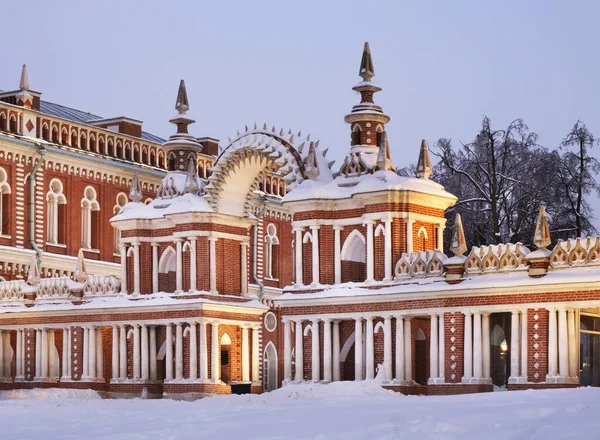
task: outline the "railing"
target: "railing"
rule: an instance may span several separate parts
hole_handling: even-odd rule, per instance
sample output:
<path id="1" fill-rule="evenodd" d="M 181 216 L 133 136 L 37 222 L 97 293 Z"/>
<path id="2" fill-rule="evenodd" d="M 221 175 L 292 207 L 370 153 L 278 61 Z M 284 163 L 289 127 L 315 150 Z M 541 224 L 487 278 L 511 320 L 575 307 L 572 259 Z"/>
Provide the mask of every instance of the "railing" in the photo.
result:
<path id="1" fill-rule="evenodd" d="M 52 278 L 45 278 L 41 279 L 37 289 L 37 298 L 41 299 L 56 298 L 68 298 L 71 294 L 72 288 L 76 287 L 76 283 L 67 277 L 54 277 Z"/>
<path id="2" fill-rule="evenodd" d="M 5 302 L 19 302 L 24 298 L 24 294 L 26 290 L 31 288 L 28 284 L 21 280 L 17 280 L 13 281 L 4 281 L 0 282 L 0 301 Z"/>
<path id="3" fill-rule="evenodd" d="M 98 276 L 88 275 L 85 283 L 83 287 L 84 296 L 115 296 L 119 294 L 120 290 L 120 282 L 115 276 Z"/>

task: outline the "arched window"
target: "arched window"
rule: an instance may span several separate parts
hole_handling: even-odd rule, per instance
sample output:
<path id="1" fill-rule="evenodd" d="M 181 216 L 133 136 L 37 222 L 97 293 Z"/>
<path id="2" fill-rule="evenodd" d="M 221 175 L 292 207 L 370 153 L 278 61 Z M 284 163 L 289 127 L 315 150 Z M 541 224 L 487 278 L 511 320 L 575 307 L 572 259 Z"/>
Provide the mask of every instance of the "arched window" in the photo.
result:
<path id="1" fill-rule="evenodd" d="M 13 133 L 18 133 L 18 129 L 17 118 L 13 115 L 11 115 L 9 119 L 10 125 L 9 123 L 10 127 L 9 131 Z"/>
<path id="2" fill-rule="evenodd" d="M 100 152 L 97 147 L 98 147 L 98 144 L 97 144 L 95 135 L 92 132 L 89 137 L 89 150 L 95 153 L 99 153 Z"/>
<path id="3" fill-rule="evenodd" d="M 267 227 L 265 237 L 265 277 L 271 279 L 278 279 L 278 264 L 277 264 L 279 257 L 279 240 L 277 236 L 277 231 L 275 225 L 271 223 Z"/>
<path id="4" fill-rule="evenodd" d="M 82 213 L 82 234 L 81 247 L 85 249 L 98 249 L 99 237 L 99 215 L 100 207 L 97 198 L 96 190 L 91 186 L 87 186 L 84 191 L 84 196 L 81 201 Z"/>
<path id="5" fill-rule="evenodd" d="M 342 282 L 364 282 L 366 278 L 366 266 L 365 237 L 356 229 L 349 234 L 342 247 L 341 256 Z"/>
<path id="6" fill-rule="evenodd" d="M 130 161 L 132 160 L 132 149 L 130 144 L 126 142 L 125 147 L 124 159 Z"/>
<path id="7" fill-rule="evenodd" d="M 275 390 L 277 387 L 277 352 L 273 343 L 270 341 L 267 345 L 264 351 L 264 356 L 263 375 L 265 391 L 269 392 Z"/>
<path id="8" fill-rule="evenodd" d="M 47 228 L 47 239 L 48 243 L 57 244 L 65 244 L 66 222 L 66 198 L 63 192 L 63 183 L 57 178 L 51 180 L 48 193 L 47 194 L 47 215 L 48 219 Z"/>
<path id="9" fill-rule="evenodd" d="M 52 128 L 52 136 L 51 141 L 56 144 L 60 143 L 59 142 L 59 132 L 58 127 L 57 125 L 53 125 Z"/>
<path id="10" fill-rule="evenodd" d="M 170 152 L 168 158 L 168 171 L 175 171 L 176 169 L 176 156 L 174 152 Z"/>
<path id="11" fill-rule="evenodd" d="M 117 140 L 116 145 L 116 157 L 118 158 L 122 158 L 124 157 L 123 152 L 123 147 L 121 142 Z"/>
<path id="12" fill-rule="evenodd" d="M 383 135 L 383 129 L 381 125 L 378 125 L 376 131 L 376 145 L 379 147 L 381 143 Z"/>
<path id="13" fill-rule="evenodd" d="M 423 251 L 427 250 L 427 245 L 428 235 L 427 231 L 424 226 L 419 228 L 417 236 L 420 239 L 421 243 L 421 249 L 419 249 Z"/>
<path id="14" fill-rule="evenodd" d="M 11 190 L 10 186 L 8 182 L 8 177 L 6 171 L 2 168 L 0 168 L 0 220 L 1 218 L 0 227 L 0 235 L 6 236 L 10 235 L 10 215 L 11 211 L 10 202 L 10 196 Z"/>
<path id="15" fill-rule="evenodd" d="M 42 128 L 41 135 L 42 139 L 49 142 L 51 140 L 50 137 L 50 133 L 49 128 L 47 123 L 43 123 Z"/>
<path id="16" fill-rule="evenodd" d="M 68 133 L 67 129 L 63 127 L 61 131 L 61 144 L 66 145 L 68 145 Z"/>
<path id="17" fill-rule="evenodd" d="M 112 139 L 110 137 L 107 141 L 107 154 L 111 157 L 115 157 L 114 143 Z"/>
<path id="18" fill-rule="evenodd" d="M 361 129 L 359 125 L 355 124 L 352 130 L 352 134 L 351 145 L 360 145 L 361 143 Z"/>
<path id="19" fill-rule="evenodd" d="M 79 144 L 80 148 L 88 150 L 89 148 L 88 144 L 87 143 L 87 137 L 85 132 L 81 132 L 80 135 L 79 140 Z"/>
<path id="20" fill-rule="evenodd" d="M 7 131 L 8 127 L 8 125 L 7 118 L 5 113 L 0 113 L 0 130 L 5 131 Z"/>
<path id="21" fill-rule="evenodd" d="M 133 162 L 139 163 L 140 161 L 140 154 L 139 145 L 138 147 L 137 145 L 133 147 L 133 156 L 132 158 Z"/>
<path id="22" fill-rule="evenodd" d="M 159 152 L 158 155 L 158 167 L 164 169 L 165 167 L 165 163 L 164 154 L 161 152 Z"/>
<path id="23" fill-rule="evenodd" d="M 80 147 L 80 145 L 78 142 L 78 138 L 77 134 L 75 130 L 73 130 L 72 129 L 70 139 L 71 137 L 71 146 L 74 147 Z"/>
<path id="24" fill-rule="evenodd" d="M 156 166 L 157 165 L 156 160 L 156 155 L 154 149 L 151 149 L 150 152 L 150 156 L 149 165 L 154 166 Z"/>
<path id="25" fill-rule="evenodd" d="M 148 159 L 147 148 L 143 147 L 141 151 L 141 163 L 146 164 L 148 164 Z"/>
<path id="26" fill-rule="evenodd" d="M 128 199 L 126 193 L 120 192 L 116 198 L 116 203 L 113 209 L 113 215 L 116 215 L 120 213 L 122 209 L 127 203 Z M 120 231 L 116 228 L 114 228 L 114 253 L 117 254 L 119 253 L 119 247 L 121 235 Z"/>

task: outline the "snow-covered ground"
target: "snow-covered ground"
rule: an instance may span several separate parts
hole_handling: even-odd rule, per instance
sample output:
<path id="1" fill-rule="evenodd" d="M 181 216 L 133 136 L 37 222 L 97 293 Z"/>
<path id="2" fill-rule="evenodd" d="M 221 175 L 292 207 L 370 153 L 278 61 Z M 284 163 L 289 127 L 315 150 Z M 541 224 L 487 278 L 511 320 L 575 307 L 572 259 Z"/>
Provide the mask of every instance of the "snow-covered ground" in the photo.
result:
<path id="1" fill-rule="evenodd" d="M 409 397 L 383 390 L 375 383 L 348 383 L 291 385 L 275 392 L 258 396 L 220 396 L 192 402 L 180 402 L 168 400 L 101 400 L 92 392 L 66 392 L 62 390 L 38 390 L 0 393 L 0 438 L 25 440 L 120 439 L 346 439 L 503 439 L 539 439 L 598 438 L 600 434 L 600 389 L 588 388 L 566 390 L 505 392 L 458 396 Z"/>

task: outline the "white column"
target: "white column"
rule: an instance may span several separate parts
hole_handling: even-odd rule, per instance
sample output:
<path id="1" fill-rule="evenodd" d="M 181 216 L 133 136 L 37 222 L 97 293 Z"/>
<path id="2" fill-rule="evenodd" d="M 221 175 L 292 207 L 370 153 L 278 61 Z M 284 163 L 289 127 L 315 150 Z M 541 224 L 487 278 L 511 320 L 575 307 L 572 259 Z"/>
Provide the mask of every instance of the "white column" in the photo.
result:
<path id="1" fill-rule="evenodd" d="M 406 252 L 408 253 L 412 253 L 413 251 L 413 226 L 414 220 L 408 219 L 407 218 L 406 229 Z"/>
<path id="2" fill-rule="evenodd" d="M 333 342 L 332 351 L 333 377 L 333 381 L 340 381 L 341 377 L 340 376 L 340 346 L 339 325 L 339 321 L 335 320 L 333 323 Z"/>
<path id="3" fill-rule="evenodd" d="M 136 242 L 137 243 L 133 243 L 134 273 L 134 294 L 140 294 L 140 254 L 139 256 L 140 248 L 140 244 Z"/>
<path id="4" fill-rule="evenodd" d="M 363 336 L 362 318 L 355 318 L 355 380 L 358 381 L 363 380 L 363 349 L 362 334 Z"/>
<path id="5" fill-rule="evenodd" d="M 94 326 L 90 326 L 88 332 L 89 345 L 88 358 L 88 371 L 90 379 L 95 379 L 96 377 L 96 332 Z"/>
<path id="6" fill-rule="evenodd" d="M 285 320 L 284 323 L 284 381 L 291 381 L 292 377 L 292 359 L 291 336 L 291 323 L 289 320 Z"/>
<path id="7" fill-rule="evenodd" d="M 4 331 L 0 330 L 0 378 L 4 378 L 5 377 L 4 364 L 4 360 L 5 356 L 4 351 L 5 351 L 4 342 Z M 8 347 L 6 350 L 8 351 Z M 8 374 L 5 375 L 8 376 Z"/>
<path id="8" fill-rule="evenodd" d="M 511 344 L 510 348 L 511 364 L 511 372 L 510 377 L 515 378 L 519 377 L 520 369 L 520 328 L 519 311 L 513 311 L 511 318 Z"/>
<path id="9" fill-rule="evenodd" d="M 319 258 L 319 226 L 312 225 L 314 226 L 310 226 L 312 238 L 312 275 L 313 279 L 312 284 L 315 285 L 319 284 L 320 281 L 319 274 L 320 263 Z"/>
<path id="10" fill-rule="evenodd" d="M 468 381 L 472 378 L 473 372 L 473 353 L 472 344 L 473 340 L 472 335 L 472 312 L 465 312 L 464 315 L 465 316 L 464 321 L 464 368 L 463 381 Z"/>
<path id="11" fill-rule="evenodd" d="M 521 312 L 521 328 L 520 361 L 521 362 L 520 369 L 520 376 L 527 382 L 527 358 L 528 360 L 527 351 L 527 309 L 526 309 Z"/>
<path id="12" fill-rule="evenodd" d="M 371 220 L 366 222 L 367 230 L 366 245 L 367 249 L 366 262 L 366 281 L 371 283 L 374 279 L 374 256 L 373 223 Z"/>
<path id="13" fill-rule="evenodd" d="M 575 310 L 571 309 L 568 312 L 568 328 L 569 362 L 569 377 L 573 378 L 577 378 L 579 374 L 578 362 L 577 345 L 577 336 L 575 316 Z"/>
<path id="14" fill-rule="evenodd" d="M 556 308 L 549 308 L 548 341 L 548 377 L 556 377 L 558 374 L 557 355 L 558 357 L 557 346 L 557 323 Z"/>
<path id="15" fill-rule="evenodd" d="M 104 361 L 103 348 L 102 331 L 102 327 L 99 327 L 96 332 L 96 378 L 100 379 L 104 379 Z"/>
<path id="16" fill-rule="evenodd" d="M 208 363 L 207 352 L 208 354 L 207 345 L 207 340 L 206 321 L 200 321 L 199 341 L 200 355 L 200 361 L 199 376 L 202 381 L 208 379 Z"/>
<path id="17" fill-rule="evenodd" d="M 323 327 L 324 331 L 323 335 L 323 382 L 332 382 L 332 349 L 331 326 L 331 320 L 327 318 L 323 318 Z"/>
<path id="18" fill-rule="evenodd" d="M 314 319 L 311 325 L 312 347 L 312 381 L 317 382 L 320 380 L 320 358 L 319 335 L 319 319 Z"/>
<path id="19" fill-rule="evenodd" d="M 176 329 L 175 352 L 175 364 L 176 368 L 175 379 L 179 380 L 183 379 L 183 330 L 182 323 L 176 323 Z"/>
<path id="20" fill-rule="evenodd" d="M 133 379 L 138 381 L 141 377 L 141 362 L 140 353 L 141 355 L 140 346 L 140 328 L 139 324 L 134 324 L 133 327 Z"/>
<path id="21" fill-rule="evenodd" d="M 240 243 L 241 251 L 241 292 L 243 296 L 247 296 L 248 292 L 248 265 L 247 260 L 248 246 L 247 242 L 244 241 Z"/>
<path id="22" fill-rule="evenodd" d="M 68 364 L 70 360 L 68 357 L 68 328 L 63 328 L 62 352 L 62 360 L 61 377 L 64 379 L 68 379 Z M 19 346 L 16 351 L 19 352 Z M 17 366 L 17 370 L 19 370 L 19 366 Z M 19 342 L 18 338 L 16 342 Z"/>
<path id="23" fill-rule="evenodd" d="M 73 359 L 72 352 L 72 327 L 68 327 L 68 348 L 67 346 L 68 354 L 68 360 L 67 364 L 68 376 L 70 379 L 72 376 L 72 357 Z M 24 344 L 23 342 L 23 346 L 24 348 Z M 23 369 L 23 373 L 24 375 L 24 371 Z M 24 357 L 24 352 L 23 355 Z"/>
<path id="24" fill-rule="evenodd" d="M 183 288 L 183 275 L 182 252 L 182 243 L 181 239 L 177 239 L 176 242 L 176 292 L 182 292 Z"/>
<path id="25" fill-rule="evenodd" d="M 190 291 L 196 291 L 197 287 L 197 237 L 189 237 L 190 243 Z"/>
<path id="26" fill-rule="evenodd" d="M 44 380 L 48 378 L 48 338 L 47 329 L 43 328 L 41 331 L 41 376 Z"/>
<path id="27" fill-rule="evenodd" d="M 141 379 L 145 381 L 149 380 L 150 376 L 149 371 L 149 361 L 148 357 L 149 353 L 148 328 L 146 324 L 142 324 L 141 327 Z"/>
<path id="28" fill-rule="evenodd" d="M 36 346 L 35 373 L 35 377 L 37 378 L 41 377 L 41 355 L 42 349 L 41 344 L 41 329 L 36 329 L 36 343 L 35 341 Z M 85 358 L 86 345 L 84 342 L 84 360 Z M 84 362 L 83 368 L 87 368 L 86 366 L 86 362 Z"/>
<path id="29" fill-rule="evenodd" d="M 482 341 L 482 330 L 481 313 L 477 311 L 473 313 L 473 335 L 473 374 L 474 378 L 480 381 L 483 375 L 483 364 Z"/>
<path id="30" fill-rule="evenodd" d="M 209 287 L 212 294 L 217 294 L 217 276 L 216 272 L 217 268 L 216 261 L 216 245 L 217 237 L 209 237 L 209 259 L 210 283 Z"/>
<path id="31" fill-rule="evenodd" d="M 385 316 L 384 319 L 384 380 L 389 383 L 392 379 L 392 329 L 391 316 Z"/>
<path id="32" fill-rule="evenodd" d="M 404 319 L 404 344 L 405 380 L 408 385 L 413 384 L 412 373 L 412 337 L 411 318 L 408 317 Z"/>
<path id="33" fill-rule="evenodd" d="M 119 328 L 119 379 L 127 379 L 127 327 L 124 325 L 120 325 Z"/>
<path id="34" fill-rule="evenodd" d="M 197 338 L 197 322 L 191 322 L 189 328 L 189 366 L 189 376 L 190 380 L 196 380 L 198 375 L 198 355 L 197 351 L 198 347 Z"/>
<path id="35" fill-rule="evenodd" d="M 242 334 L 241 350 L 242 352 L 242 381 L 247 382 L 250 378 L 250 370 L 249 335 L 248 336 L 249 329 L 246 325 L 241 328 Z"/>
<path id="36" fill-rule="evenodd" d="M 112 380 L 115 380 L 119 378 L 119 333 L 117 325 L 113 325 L 112 328 Z"/>
<path id="37" fill-rule="evenodd" d="M 48 333 L 48 357 L 49 361 L 48 372 L 48 377 L 53 381 L 57 379 L 57 361 L 55 339 L 55 329 L 50 329 Z M 9 371 L 8 372 L 7 376 L 10 376 L 10 360 L 11 359 L 7 358 L 5 364 L 5 371 Z M 10 341 L 6 339 L 6 346 L 8 347 Z M 4 337 L 8 336 L 7 332 Z"/>
<path id="38" fill-rule="evenodd" d="M 439 330 L 438 327 L 438 317 L 435 313 L 431 315 L 430 322 L 430 374 L 429 383 L 435 383 L 438 376 L 438 366 L 439 368 L 438 359 L 439 350 L 438 343 Z"/>
<path id="39" fill-rule="evenodd" d="M 334 235 L 334 284 L 341 284 L 341 231 L 343 227 L 339 225 L 333 225 Z"/>
<path id="40" fill-rule="evenodd" d="M 121 294 L 127 294 L 127 250 L 125 244 L 121 243 L 119 246 L 121 257 Z"/>
<path id="41" fill-rule="evenodd" d="M 384 281 L 388 281 L 392 280 L 393 276 L 392 263 L 392 219 L 390 218 L 383 219 L 385 227 L 384 253 L 384 262 L 385 266 L 384 277 Z"/>
<path id="42" fill-rule="evenodd" d="M 482 314 L 482 335 L 483 357 L 483 378 L 487 380 L 491 379 L 491 362 L 490 351 L 491 347 L 490 340 L 490 314 L 486 312 Z"/>
<path id="43" fill-rule="evenodd" d="M 445 375 L 445 332 L 444 317 L 444 313 L 442 312 L 439 317 L 439 325 L 438 323 L 439 331 L 439 336 L 438 343 L 439 347 L 438 354 L 438 373 L 439 383 L 443 383 Z"/>
<path id="44" fill-rule="evenodd" d="M 400 316 L 396 316 L 396 349 L 395 358 L 396 362 L 395 379 L 398 382 L 404 381 L 405 377 L 404 344 L 404 319 Z"/>
<path id="45" fill-rule="evenodd" d="M 23 349 L 23 338 L 22 340 L 23 331 L 17 328 L 16 333 L 16 352 L 15 356 L 16 362 L 16 370 L 15 379 L 23 377 L 23 355 L 22 357 Z M 64 354 L 63 355 L 63 359 L 65 359 Z"/>
<path id="46" fill-rule="evenodd" d="M 366 327 L 365 331 L 366 335 L 366 379 L 373 379 L 375 375 L 374 356 L 374 332 L 373 317 L 366 317 Z"/>
<path id="47" fill-rule="evenodd" d="M 299 286 L 303 285 L 303 273 L 302 266 L 303 262 L 302 255 L 302 228 L 294 228 L 295 236 L 294 244 L 295 246 L 295 285 Z"/>
<path id="48" fill-rule="evenodd" d="M 220 381 L 220 348 L 218 332 L 219 322 L 212 322 L 211 325 L 211 377 L 214 382 Z"/>
<path id="49" fill-rule="evenodd" d="M 567 313 L 565 309 L 560 309 L 558 312 L 558 341 L 559 363 L 559 376 L 562 378 L 567 378 L 569 373 L 568 352 L 568 344 Z"/>
<path id="50" fill-rule="evenodd" d="M 159 271 L 158 265 L 159 261 L 158 252 L 159 243 L 151 243 L 152 249 L 152 292 L 155 293 L 159 291 L 159 278 L 158 269 Z"/>
<path id="51" fill-rule="evenodd" d="M 303 368 L 303 329 L 301 320 L 296 320 L 295 343 L 295 381 L 304 381 Z"/>
<path id="52" fill-rule="evenodd" d="M 253 327 L 252 330 L 252 377 L 251 377 L 253 384 L 258 384 L 259 382 L 259 327 Z"/>
<path id="53" fill-rule="evenodd" d="M 150 359 L 150 380 L 154 381 L 157 380 L 157 356 L 156 333 L 156 326 L 150 326 L 150 345 L 149 349 L 150 351 L 149 355 Z"/>
<path id="54" fill-rule="evenodd" d="M 444 231 L 444 227 L 441 223 L 437 225 L 436 224 L 437 236 L 437 240 L 436 247 L 440 252 L 444 252 L 443 237 Z"/>
<path id="55" fill-rule="evenodd" d="M 173 380 L 173 328 L 171 322 L 166 325 L 166 348 L 165 361 L 166 365 L 165 371 L 166 369 L 165 380 Z"/>

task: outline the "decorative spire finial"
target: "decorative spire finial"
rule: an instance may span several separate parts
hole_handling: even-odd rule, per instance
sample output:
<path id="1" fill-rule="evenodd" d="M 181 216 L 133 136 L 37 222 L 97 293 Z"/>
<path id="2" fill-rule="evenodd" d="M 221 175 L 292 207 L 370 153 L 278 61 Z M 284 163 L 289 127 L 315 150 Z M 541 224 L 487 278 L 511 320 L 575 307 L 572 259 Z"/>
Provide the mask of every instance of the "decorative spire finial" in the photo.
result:
<path id="1" fill-rule="evenodd" d="M 304 160 L 305 168 L 305 174 L 307 178 L 311 180 L 315 180 L 320 174 L 319 170 L 315 143 L 311 141 L 309 146 L 309 150 Z"/>
<path id="2" fill-rule="evenodd" d="M 451 252 L 456 256 L 463 256 L 467 249 L 465 236 L 461 218 L 461 214 L 457 213 L 455 219 L 454 226 L 453 226 L 451 243 L 450 248 Z"/>
<path id="3" fill-rule="evenodd" d="M 432 173 L 431 164 L 429 156 L 427 144 L 425 140 L 422 140 L 421 145 L 418 161 L 416 168 L 416 172 L 418 177 L 428 179 Z"/>
<path id="4" fill-rule="evenodd" d="M 37 256 L 33 256 L 33 257 L 28 269 L 27 279 L 27 283 L 32 286 L 35 286 L 39 284 L 41 280 L 41 276 L 37 259 Z"/>
<path id="5" fill-rule="evenodd" d="M 81 247 L 78 252 L 77 263 L 76 268 L 74 273 L 74 277 L 76 281 L 83 283 L 87 280 L 87 274 L 85 260 L 83 250 Z"/>
<path id="6" fill-rule="evenodd" d="M 175 109 L 182 115 L 186 113 L 189 108 L 189 103 L 186 89 L 184 80 L 182 79 L 180 82 L 179 88 L 176 101 Z"/>
<path id="7" fill-rule="evenodd" d="M 129 195 L 130 200 L 135 203 L 139 203 L 143 197 L 141 184 L 137 170 L 134 173 L 131 184 Z"/>
<path id="8" fill-rule="evenodd" d="M 193 157 L 190 157 L 188 163 L 188 167 L 184 189 L 186 193 L 189 193 L 197 195 L 200 190 L 198 183 L 197 174 L 197 165 Z"/>
<path id="9" fill-rule="evenodd" d="M 534 234 L 534 243 L 538 249 L 544 249 L 551 244 L 551 240 L 547 218 L 546 211 L 546 207 L 544 203 L 540 203 L 538 216 L 535 233 Z"/>
<path id="10" fill-rule="evenodd" d="M 386 131 L 383 131 L 380 143 L 375 167 L 375 171 L 381 171 L 379 170 L 388 171 L 395 171 L 395 168 L 391 159 L 391 154 L 390 152 L 388 139 Z"/>
<path id="11" fill-rule="evenodd" d="M 375 75 L 373 63 L 371 56 L 369 44 L 368 42 L 365 42 L 362 57 L 359 71 L 359 75 L 363 78 L 364 81 L 370 81 L 373 76 Z"/>
<path id="12" fill-rule="evenodd" d="M 28 91 L 30 87 L 29 82 L 26 64 L 23 64 L 20 81 L 19 87 L 21 91 Z"/>

